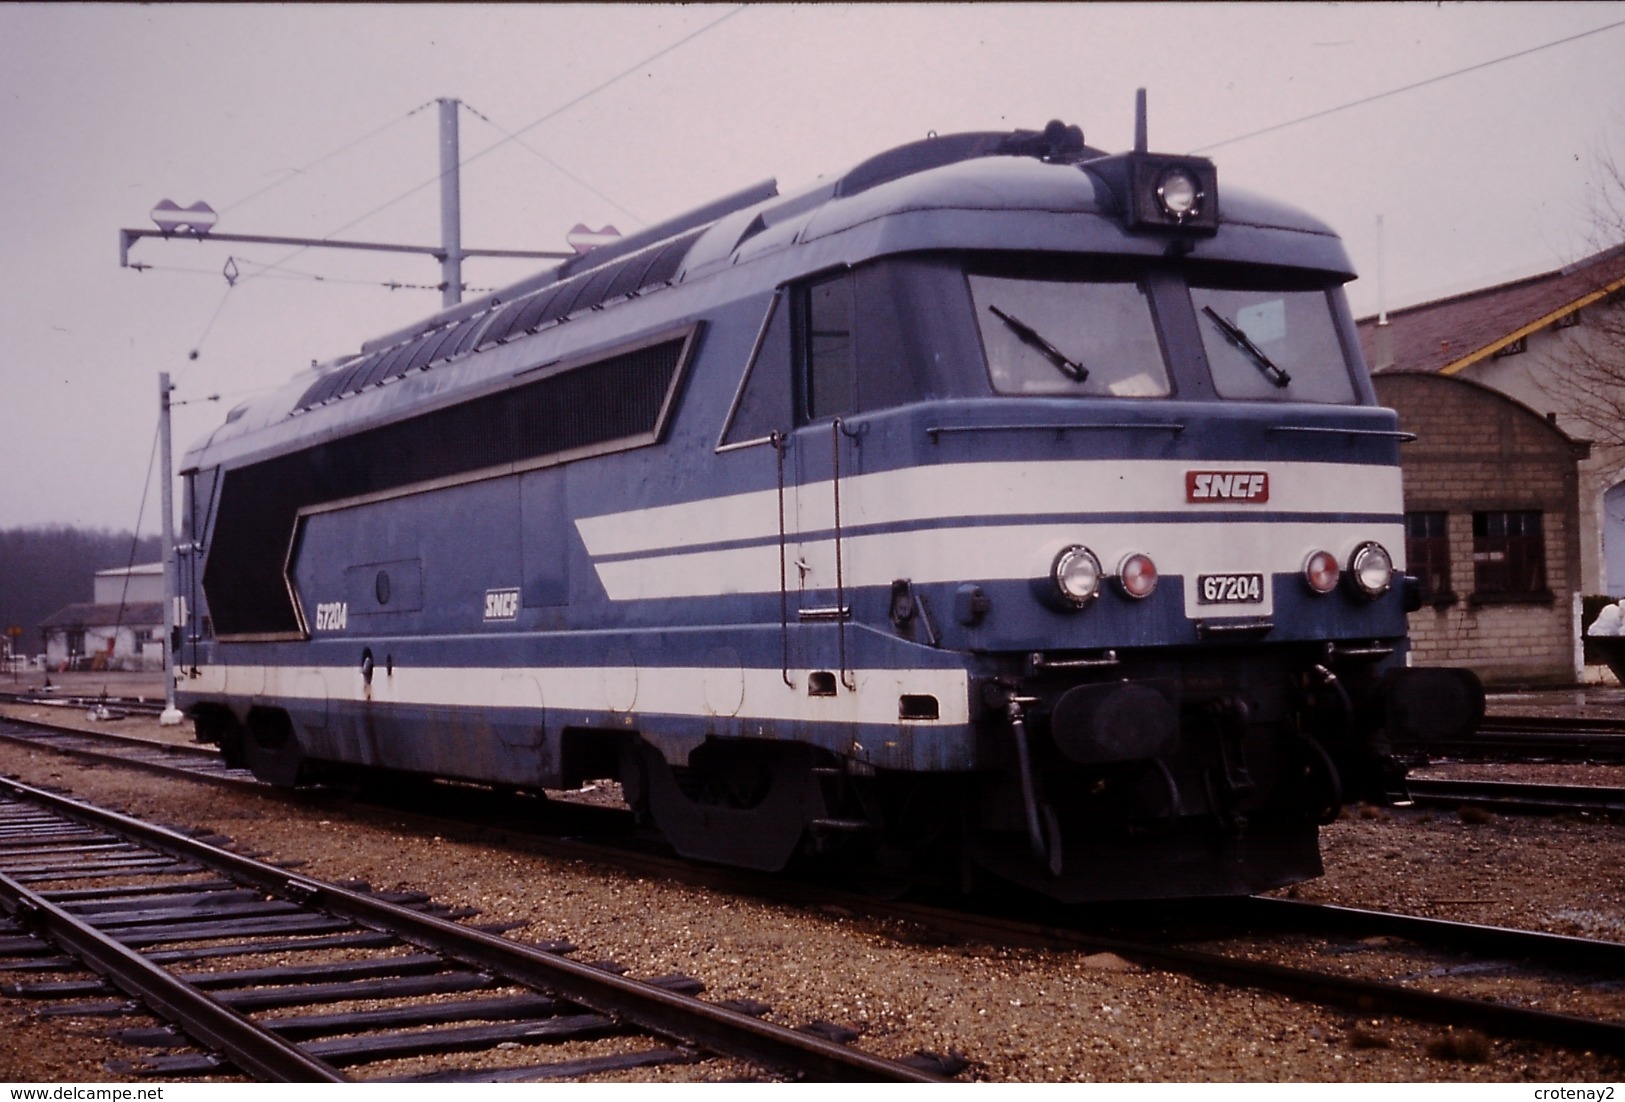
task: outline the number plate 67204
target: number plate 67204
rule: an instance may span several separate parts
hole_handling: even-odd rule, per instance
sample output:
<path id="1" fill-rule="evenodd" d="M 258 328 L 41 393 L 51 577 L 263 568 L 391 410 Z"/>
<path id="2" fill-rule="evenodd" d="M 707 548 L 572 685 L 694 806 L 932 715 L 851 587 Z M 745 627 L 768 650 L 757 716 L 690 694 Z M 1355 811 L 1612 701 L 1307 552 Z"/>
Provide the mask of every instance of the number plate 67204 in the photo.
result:
<path id="1" fill-rule="evenodd" d="M 1199 574 L 1197 581 L 1197 598 L 1199 604 L 1234 604 L 1261 603 L 1263 599 L 1263 577 L 1261 573 Z"/>

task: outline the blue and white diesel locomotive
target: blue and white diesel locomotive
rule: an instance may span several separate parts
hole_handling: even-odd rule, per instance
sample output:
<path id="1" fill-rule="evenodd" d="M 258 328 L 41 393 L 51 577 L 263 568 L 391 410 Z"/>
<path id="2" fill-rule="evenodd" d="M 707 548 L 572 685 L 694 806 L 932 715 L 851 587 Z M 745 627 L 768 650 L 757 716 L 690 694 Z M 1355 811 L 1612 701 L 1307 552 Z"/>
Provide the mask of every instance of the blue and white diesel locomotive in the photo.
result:
<path id="1" fill-rule="evenodd" d="M 1010 881 L 1067 901 L 1255 892 L 1319 874 L 1318 828 L 1350 800 L 1404 795 L 1392 746 L 1428 728 L 1470 726 L 1483 702 L 1470 673 L 1408 668 L 1398 421 L 1375 403 L 1341 287 L 1354 274 L 1337 236 L 1301 211 L 1219 186 L 1211 160 L 1147 152 L 1111 155 L 1086 146 L 1077 127 L 941 136 L 896 148 L 793 195 L 762 184 L 371 343 L 234 412 L 186 457 L 189 621 L 176 660 L 182 700 L 202 738 L 273 783 L 401 772 L 540 791 L 618 777 L 630 805 L 682 855 L 761 869 L 821 858 L 900 880 Z"/>

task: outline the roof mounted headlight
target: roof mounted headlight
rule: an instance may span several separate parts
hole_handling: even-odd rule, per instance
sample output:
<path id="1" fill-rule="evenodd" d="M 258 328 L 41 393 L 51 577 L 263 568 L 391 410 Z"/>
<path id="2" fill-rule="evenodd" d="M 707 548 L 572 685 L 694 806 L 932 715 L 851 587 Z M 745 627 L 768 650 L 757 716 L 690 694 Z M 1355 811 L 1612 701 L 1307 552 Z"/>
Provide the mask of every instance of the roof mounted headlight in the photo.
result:
<path id="1" fill-rule="evenodd" d="M 1098 181 L 1097 192 L 1109 198 L 1106 208 L 1133 230 L 1158 230 L 1201 235 L 1215 234 L 1219 228 L 1217 171 L 1212 161 L 1206 158 L 1135 151 L 1087 160 L 1079 166 Z"/>
<path id="2" fill-rule="evenodd" d="M 1071 545 L 1057 555 L 1052 568 L 1052 577 L 1056 592 L 1066 605 L 1076 608 L 1083 607 L 1099 595 L 1103 578 L 1103 572 L 1097 556 L 1089 549 L 1080 545 Z"/>
<path id="3" fill-rule="evenodd" d="M 1200 184 L 1192 172 L 1184 167 L 1176 165 L 1165 170 L 1158 179 L 1155 190 L 1157 201 L 1164 215 L 1176 223 L 1182 223 L 1197 216 L 1205 196 Z"/>
<path id="4" fill-rule="evenodd" d="M 1368 541 L 1356 547 L 1349 560 L 1348 572 L 1354 587 L 1366 599 L 1374 599 L 1383 595 L 1391 587 L 1394 571 L 1392 557 L 1382 545 L 1373 541 Z"/>

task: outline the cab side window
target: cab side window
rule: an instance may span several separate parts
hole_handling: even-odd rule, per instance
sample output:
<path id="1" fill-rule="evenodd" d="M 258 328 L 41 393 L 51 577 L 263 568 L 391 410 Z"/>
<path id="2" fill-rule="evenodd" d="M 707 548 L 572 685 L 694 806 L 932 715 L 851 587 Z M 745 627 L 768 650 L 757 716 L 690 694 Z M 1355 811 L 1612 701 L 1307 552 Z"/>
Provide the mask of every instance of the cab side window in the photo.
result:
<path id="1" fill-rule="evenodd" d="M 792 311 L 789 291 L 781 291 L 773 298 L 756 347 L 720 443 L 724 447 L 762 441 L 774 433 L 787 431 L 791 426 L 792 409 L 791 348 Z"/>
<path id="2" fill-rule="evenodd" d="M 797 296 L 797 364 L 800 369 L 800 412 L 803 422 L 838 416 L 855 411 L 859 407 L 856 374 L 855 312 L 853 278 L 849 271 L 808 284 Z"/>
<path id="3" fill-rule="evenodd" d="M 928 390 L 910 343 L 898 325 L 897 277 L 883 266 L 871 266 L 859 271 L 845 271 L 782 288 L 772 300 L 750 363 L 733 404 L 718 447 L 725 448 L 760 442 L 795 426 L 914 400 Z M 876 375 L 864 360 L 884 362 L 886 370 Z M 866 366 L 872 372 L 860 388 L 859 371 Z M 858 342 L 860 328 L 866 343 L 861 349 Z"/>

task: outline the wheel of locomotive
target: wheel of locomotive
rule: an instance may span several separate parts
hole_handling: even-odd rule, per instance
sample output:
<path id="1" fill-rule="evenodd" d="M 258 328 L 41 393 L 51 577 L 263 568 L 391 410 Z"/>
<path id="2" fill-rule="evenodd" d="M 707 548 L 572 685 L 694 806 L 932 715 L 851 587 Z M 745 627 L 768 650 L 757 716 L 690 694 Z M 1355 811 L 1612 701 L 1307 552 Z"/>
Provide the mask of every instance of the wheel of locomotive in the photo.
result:
<path id="1" fill-rule="evenodd" d="M 823 804 L 813 770 L 815 750 L 802 744 L 712 740 L 695 749 L 682 766 L 673 766 L 658 749 L 640 740 L 623 756 L 622 779 L 630 804 L 656 827 L 678 853 L 686 857 L 768 871 L 782 870 L 799 847 L 807 824 L 822 816 Z"/>
<path id="2" fill-rule="evenodd" d="M 689 764 L 672 770 L 674 782 L 683 795 L 694 804 L 706 807 L 739 811 L 758 810 L 772 792 L 776 774 L 775 766 L 782 753 L 780 748 L 749 743 L 733 747 L 703 746 L 690 756 Z"/>
<path id="3" fill-rule="evenodd" d="M 194 716 L 194 726 L 197 742 L 216 745 L 219 749 L 224 763 L 231 768 L 245 769 L 249 767 L 245 750 L 245 732 L 230 711 L 223 708 L 205 707 L 198 710 Z"/>
<path id="4" fill-rule="evenodd" d="M 885 821 L 883 843 L 910 861 L 918 860 L 919 856 L 945 847 L 957 848 L 961 840 L 962 818 L 966 800 L 963 784 L 956 778 L 908 777 L 896 779 L 888 788 L 884 796 L 874 799 L 875 809 L 869 814 Z"/>
<path id="5" fill-rule="evenodd" d="M 838 878 L 843 887 L 881 898 L 895 898 L 919 887 L 954 884 L 962 866 L 963 820 L 966 798 L 960 778 L 878 773 L 870 776 L 828 769 L 823 776 L 823 797 L 828 817 L 813 829 L 824 874 Z"/>
<path id="6" fill-rule="evenodd" d="M 1147 836 L 1165 836 L 1172 833 L 1178 824 L 1183 810 L 1178 784 L 1169 766 L 1160 759 L 1151 759 L 1142 766 L 1133 779 L 1134 809 L 1129 821 L 1132 829 Z"/>
<path id="7" fill-rule="evenodd" d="M 290 716 L 280 709 L 254 708 L 248 714 L 246 737 L 241 740 L 244 764 L 263 782 L 282 787 L 293 787 L 299 782 L 304 764 Z"/>
<path id="8" fill-rule="evenodd" d="M 1327 752 L 1312 738 L 1297 733 L 1286 733 L 1282 739 L 1283 772 L 1291 787 L 1288 799 L 1291 810 L 1321 825 L 1329 824 L 1337 818 L 1343 803 L 1343 789 L 1339 771 Z"/>

